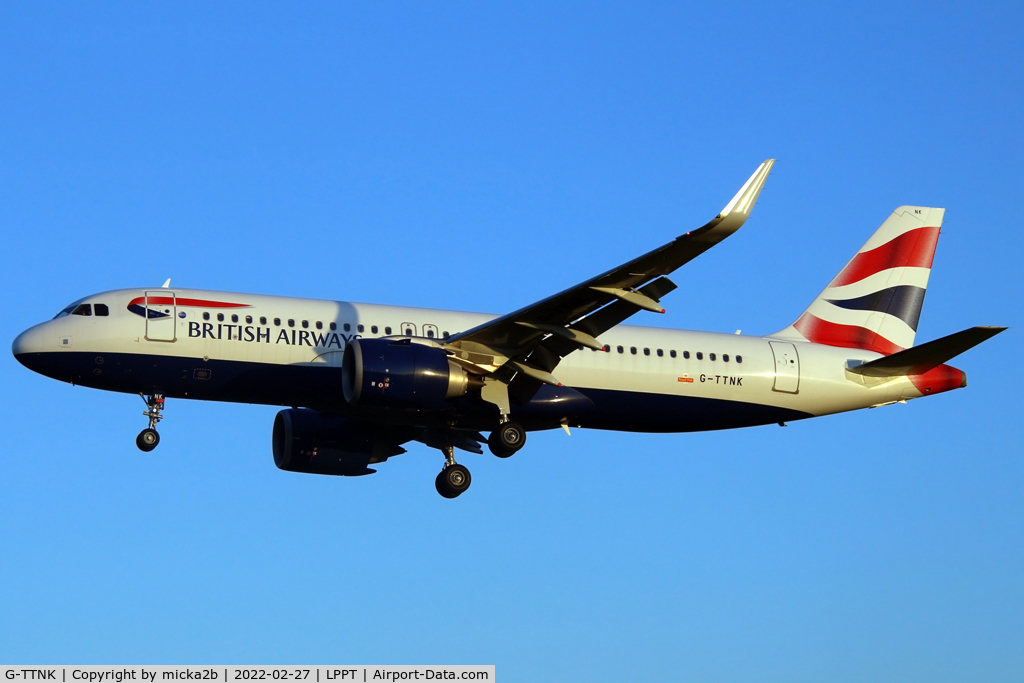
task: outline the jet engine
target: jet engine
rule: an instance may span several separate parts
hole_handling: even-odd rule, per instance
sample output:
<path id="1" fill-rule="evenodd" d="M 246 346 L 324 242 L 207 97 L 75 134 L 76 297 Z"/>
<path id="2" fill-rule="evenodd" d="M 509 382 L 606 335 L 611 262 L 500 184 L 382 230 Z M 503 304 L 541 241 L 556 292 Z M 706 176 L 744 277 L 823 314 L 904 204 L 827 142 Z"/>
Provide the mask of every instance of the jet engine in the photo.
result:
<path id="1" fill-rule="evenodd" d="M 482 380 L 468 373 L 458 364 L 450 360 L 443 349 L 406 340 L 372 339 L 356 339 L 347 345 L 344 354 L 342 368 L 343 395 L 350 405 L 410 409 L 443 407 L 443 401 L 465 395 L 473 386 L 482 386 Z"/>
<path id="2" fill-rule="evenodd" d="M 275 463 L 279 469 L 295 472 L 349 476 L 357 476 L 376 472 L 367 465 L 386 461 L 389 457 L 407 452 L 398 444 L 406 440 L 392 429 L 387 436 L 374 432 L 371 426 L 338 416 L 325 415 L 314 410 L 300 409 L 281 410 L 276 416 L 273 431 L 273 453 Z"/>

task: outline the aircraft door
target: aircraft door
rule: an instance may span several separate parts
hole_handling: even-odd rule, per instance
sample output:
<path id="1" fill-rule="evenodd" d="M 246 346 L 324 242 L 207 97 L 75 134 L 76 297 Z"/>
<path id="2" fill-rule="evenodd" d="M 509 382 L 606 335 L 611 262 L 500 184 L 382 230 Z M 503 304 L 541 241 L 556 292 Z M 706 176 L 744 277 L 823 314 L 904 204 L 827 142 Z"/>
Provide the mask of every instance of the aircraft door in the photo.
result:
<path id="1" fill-rule="evenodd" d="M 407 336 L 417 336 L 416 327 L 415 323 L 403 322 L 400 328 L 400 334 Z"/>
<path id="2" fill-rule="evenodd" d="M 422 335 L 429 338 L 438 338 L 438 331 L 435 325 L 428 324 L 424 324 L 422 327 Z"/>
<path id="3" fill-rule="evenodd" d="M 770 345 L 775 359 L 775 380 L 773 389 L 778 392 L 791 393 L 798 393 L 800 376 L 799 359 L 794 343 L 770 341 Z"/>
<path id="4" fill-rule="evenodd" d="M 146 327 L 145 338 L 150 341 L 174 342 L 176 338 L 176 329 L 177 315 L 175 294 L 167 290 L 146 291 L 144 305 L 146 321 Z"/>

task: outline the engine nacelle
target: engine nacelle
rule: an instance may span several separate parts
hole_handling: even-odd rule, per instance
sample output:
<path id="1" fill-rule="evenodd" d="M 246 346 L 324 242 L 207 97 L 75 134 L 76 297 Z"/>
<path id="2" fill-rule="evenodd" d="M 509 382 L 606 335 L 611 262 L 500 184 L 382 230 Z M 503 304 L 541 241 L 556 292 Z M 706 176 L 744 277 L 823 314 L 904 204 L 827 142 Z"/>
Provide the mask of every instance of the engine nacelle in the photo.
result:
<path id="1" fill-rule="evenodd" d="M 342 367 L 343 394 L 348 404 L 371 407 L 387 407 L 408 409 L 437 407 L 446 400 L 464 395 L 473 386 L 479 386 L 483 383 L 450 359 L 443 349 L 404 340 L 374 339 L 358 339 L 350 342 L 345 349 Z"/>
<path id="2" fill-rule="evenodd" d="M 280 410 L 275 419 L 273 434 L 273 452 L 275 464 L 282 470 L 295 472 L 349 476 L 357 476 L 376 472 L 367 465 L 382 462 L 392 456 L 404 453 L 405 449 L 393 441 L 367 431 L 366 426 L 338 416 L 327 416 L 313 410 L 299 409 Z"/>

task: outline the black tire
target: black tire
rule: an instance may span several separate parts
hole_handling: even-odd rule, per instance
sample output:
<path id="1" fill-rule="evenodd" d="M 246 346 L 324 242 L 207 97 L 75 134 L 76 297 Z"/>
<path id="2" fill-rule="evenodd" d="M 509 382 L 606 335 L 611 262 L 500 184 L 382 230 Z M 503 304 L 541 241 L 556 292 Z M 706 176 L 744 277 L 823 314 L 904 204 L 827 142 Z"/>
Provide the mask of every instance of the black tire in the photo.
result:
<path id="1" fill-rule="evenodd" d="M 435 479 L 435 487 L 438 493 L 443 497 L 449 499 L 456 497 L 456 496 L 448 487 L 444 478 L 444 471 L 438 473 L 437 477 Z"/>
<path id="2" fill-rule="evenodd" d="M 513 455 L 515 451 L 506 448 L 499 442 L 499 432 L 495 429 L 488 437 L 487 441 L 489 449 L 495 457 L 503 458 L 507 458 Z"/>
<path id="3" fill-rule="evenodd" d="M 153 429 L 148 428 L 140 432 L 136 440 L 137 447 L 144 452 L 149 452 L 156 448 L 160 440 L 159 434 Z"/>
<path id="4" fill-rule="evenodd" d="M 455 498 L 460 495 L 468 489 L 471 483 L 471 476 L 469 470 L 463 465 L 456 464 L 447 467 L 439 473 L 435 481 L 435 486 L 439 494 L 446 498 L 451 499 Z"/>
<path id="5" fill-rule="evenodd" d="M 511 454 L 516 452 L 524 446 L 526 441 L 526 433 L 522 426 L 514 422 L 507 422 L 500 425 L 492 434 L 496 444 L 501 450 L 509 452 Z"/>

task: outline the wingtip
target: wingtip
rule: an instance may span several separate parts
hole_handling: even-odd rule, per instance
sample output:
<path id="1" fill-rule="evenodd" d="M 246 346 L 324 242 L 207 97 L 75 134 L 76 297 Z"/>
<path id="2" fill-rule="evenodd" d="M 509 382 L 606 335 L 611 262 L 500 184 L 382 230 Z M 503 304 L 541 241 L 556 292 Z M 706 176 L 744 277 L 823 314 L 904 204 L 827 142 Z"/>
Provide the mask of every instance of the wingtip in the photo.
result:
<path id="1" fill-rule="evenodd" d="M 733 213 L 738 213 L 748 217 L 759 195 L 776 160 L 775 158 L 764 160 L 732 199 L 718 215 L 723 218 Z"/>

